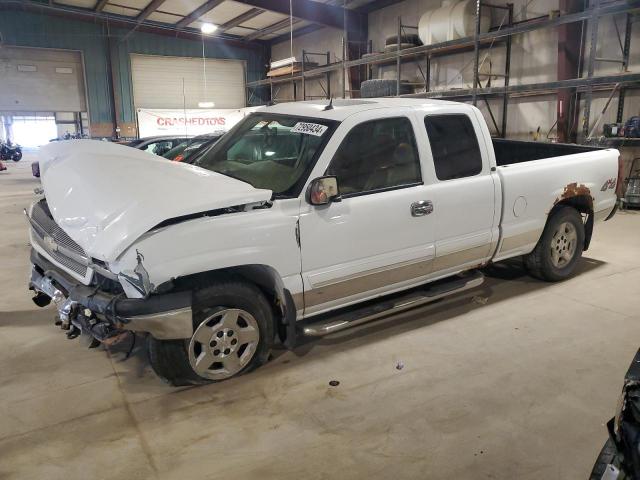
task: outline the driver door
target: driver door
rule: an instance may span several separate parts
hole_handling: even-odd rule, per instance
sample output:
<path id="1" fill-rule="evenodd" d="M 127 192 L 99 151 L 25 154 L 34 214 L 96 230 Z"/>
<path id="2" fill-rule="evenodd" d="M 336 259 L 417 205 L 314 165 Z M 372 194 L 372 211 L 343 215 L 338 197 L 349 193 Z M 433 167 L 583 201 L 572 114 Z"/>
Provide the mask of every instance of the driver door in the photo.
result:
<path id="1" fill-rule="evenodd" d="M 325 151 L 330 160 L 323 156 L 326 170 L 313 173 L 336 176 L 342 200 L 322 206 L 313 206 L 306 202 L 301 206 L 300 229 L 305 310 L 305 316 L 311 315 L 405 288 L 422 282 L 430 273 L 434 256 L 434 222 L 429 208 L 430 198 L 429 187 L 424 185 L 424 176 L 414 132 L 416 127 L 414 117 L 408 111 L 406 116 L 386 117 L 382 111 L 379 118 L 371 119 L 371 113 L 367 113 L 366 121 L 361 115 L 355 115 L 344 121 Z"/>

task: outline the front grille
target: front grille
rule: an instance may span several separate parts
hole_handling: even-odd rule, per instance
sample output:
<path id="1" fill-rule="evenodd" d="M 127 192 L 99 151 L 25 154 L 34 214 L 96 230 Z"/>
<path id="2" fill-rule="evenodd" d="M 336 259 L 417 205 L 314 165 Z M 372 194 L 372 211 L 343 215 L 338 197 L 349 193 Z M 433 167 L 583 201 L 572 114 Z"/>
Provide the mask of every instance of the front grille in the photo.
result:
<path id="1" fill-rule="evenodd" d="M 40 228 L 32 228 L 33 237 L 40 247 L 41 247 L 54 259 L 59 263 L 70 270 L 84 277 L 87 272 L 87 266 L 67 256 L 56 250 L 49 247 L 44 240 L 44 234 L 48 235 L 59 245 L 67 249 L 80 255 L 86 256 L 84 250 L 63 231 L 54 221 L 45 200 L 42 200 L 34 205 L 31 216 L 31 220 Z"/>

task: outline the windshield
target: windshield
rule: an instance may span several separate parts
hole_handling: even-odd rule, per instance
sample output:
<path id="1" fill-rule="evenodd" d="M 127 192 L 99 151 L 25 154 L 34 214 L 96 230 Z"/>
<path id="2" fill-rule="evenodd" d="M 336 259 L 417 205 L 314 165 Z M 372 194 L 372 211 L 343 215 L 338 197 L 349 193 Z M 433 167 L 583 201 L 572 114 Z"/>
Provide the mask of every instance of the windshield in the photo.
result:
<path id="1" fill-rule="evenodd" d="M 317 156 L 335 128 L 336 122 L 320 119 L 263 113 L 257 113 L 247 117 L 212 147 L 194 160 L 195 165 L 247 182 L 256 188 L 270 189 L 276 196 L 288 196 L 297 195 L 301 186 L 314 164 Z"/>

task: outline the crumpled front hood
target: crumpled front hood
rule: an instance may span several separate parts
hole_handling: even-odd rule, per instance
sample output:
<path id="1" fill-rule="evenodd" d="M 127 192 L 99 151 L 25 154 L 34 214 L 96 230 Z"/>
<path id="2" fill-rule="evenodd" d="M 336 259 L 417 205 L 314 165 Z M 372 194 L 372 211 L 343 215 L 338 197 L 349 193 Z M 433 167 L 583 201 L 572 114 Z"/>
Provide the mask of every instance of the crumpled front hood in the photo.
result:
<path id="1" fill-rule="evenodd" d="M 171 161 L 133 148 L 102 141 L 78 140 L 50 143 L 40 149 L 41 180 L 49 208 L 56 223 L 91 256 L 106 261 L 113 261 L 140 236 L 165 220 L 232 206 L 268 201 L 273 193 L 269 190 L 257 189 L 244 182 L 194 166 Z"/>

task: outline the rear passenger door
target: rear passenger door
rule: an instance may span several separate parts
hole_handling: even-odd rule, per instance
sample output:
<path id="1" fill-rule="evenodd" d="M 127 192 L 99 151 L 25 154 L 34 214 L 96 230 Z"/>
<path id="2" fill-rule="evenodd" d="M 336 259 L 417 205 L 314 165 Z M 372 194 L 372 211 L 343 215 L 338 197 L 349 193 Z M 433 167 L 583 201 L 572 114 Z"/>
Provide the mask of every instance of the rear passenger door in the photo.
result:
<path id="1" fill-rule="evenodd" d="M 496 187 L 485 143 L 478 140 L 485 138 L 482 124 L 466 108 L 458 113 L 428 114 L 423 117 L 424 131 L 427 137 L 435 173 L 431 191 L 434 205 L 435 229 L 435 259 L 433 263 L 433 276 L 445 276 L 482 263 L 488 260 L 498 238 L 499 211 L 496 207 Z"/>

